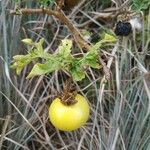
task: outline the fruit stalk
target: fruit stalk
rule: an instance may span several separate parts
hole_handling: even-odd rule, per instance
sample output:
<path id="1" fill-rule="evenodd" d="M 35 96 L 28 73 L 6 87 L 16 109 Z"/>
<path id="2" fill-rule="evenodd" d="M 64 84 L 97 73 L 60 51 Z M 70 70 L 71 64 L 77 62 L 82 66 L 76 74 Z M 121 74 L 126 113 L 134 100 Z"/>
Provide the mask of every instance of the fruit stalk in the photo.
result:
<path id="1" fill-rule="evenodd" d="M 72 86 L 71 88 L 72 84 L 72 78 L 71 77 L 65 81 L 64 85 L 64 89 L 62 94 L 61 95 L 61 102 L 65 105 L 72 105 L 76 103 L 77 101 L 76 102 L 75 97 L 77 93 L 75 92 L 70 91 L 72 90 Z"/>

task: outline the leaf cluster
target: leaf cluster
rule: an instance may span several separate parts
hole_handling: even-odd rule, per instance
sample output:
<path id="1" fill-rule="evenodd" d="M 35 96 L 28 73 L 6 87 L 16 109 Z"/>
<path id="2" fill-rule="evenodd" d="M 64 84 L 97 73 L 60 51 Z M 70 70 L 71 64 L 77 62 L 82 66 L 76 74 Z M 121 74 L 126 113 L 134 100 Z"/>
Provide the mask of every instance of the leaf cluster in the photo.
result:
<path id="1" fill-rule="evenodd" d="M 116 38 L 112 35 L 106 34 L 103 40 L 102 40 L 98 42 L 94 45 L 92 46 L 90 51 L 86 53 L 82 54 L 83 55 L 79 57 L 75 57 L 71 54 L 72 44 L 72 40 L 66 39 L 62 40 L 61 44 L 59 45 L 58 49 L 54 54 L 50 54 L 50 53 L 44 51 L 43 45 L 44 39 L 40 39 L 39 42 L 34 42 L 30 39 L 26 39 L 22 40 L 23 42 L 32 47 L 28 50 L 28 54 L 24 55 L 17 55 L 13 57 L 13 63 L 11 67 L 16 70 L 16 74 L 20 74 L 23 68 L 30 63 L 34 61 L 35 63 L 33 67 L 27 77 L 28 78 L 30 78 L 39 75 L 44 75 L 53 72 L 57 70 L 62 70 L 67 72 L 72 76 L 74 80 L 79 81 L 85 78 L 85 72 L 88 67 L 99 69 L 100 68 L 99 57 L 99 50 L 102 45 L 103 44 L 107 42 L 115 42 Z M 41 58 L 43 62 L 39 64 L 38 59 Z"/>
<path id="2" fill-rule="evenodd" d="M 150 0 L 141 0 L 143 1 L 139 0 L 132 0 L 132 8 L 137 11 L 140 11 L 148 9 L 148 8 L 150 5 Z"/>

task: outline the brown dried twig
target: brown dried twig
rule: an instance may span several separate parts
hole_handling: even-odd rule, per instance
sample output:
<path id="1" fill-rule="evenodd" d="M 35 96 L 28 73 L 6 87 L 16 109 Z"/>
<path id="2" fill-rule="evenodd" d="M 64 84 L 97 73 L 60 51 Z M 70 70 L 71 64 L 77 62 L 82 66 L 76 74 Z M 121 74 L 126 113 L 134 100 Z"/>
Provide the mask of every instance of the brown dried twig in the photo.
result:
<path id="1" fill-rule="evenodd" d="M 90 46 L 83 38 L 78 30 L 66 16 L 63 12 L 64 11 L 59 10 L 57 11 L 49 9 L 44 8 L 34 9 L 24 8 L 26 9 L 21 9 L 19 10 L 20 14 L 24 15 L 33 14 L 46 14 L 50 16 L 52 16 L 52 15 L 59 19 L 59 21 L 60 21 L 66 25 L 73 35 L 78 45 L 82 48 L 88 50 L 86 51 L 90 50 Z M 16 15 L 18 15 L 18 12 L 14 11 L 12 11 L 9 13 Z"/>

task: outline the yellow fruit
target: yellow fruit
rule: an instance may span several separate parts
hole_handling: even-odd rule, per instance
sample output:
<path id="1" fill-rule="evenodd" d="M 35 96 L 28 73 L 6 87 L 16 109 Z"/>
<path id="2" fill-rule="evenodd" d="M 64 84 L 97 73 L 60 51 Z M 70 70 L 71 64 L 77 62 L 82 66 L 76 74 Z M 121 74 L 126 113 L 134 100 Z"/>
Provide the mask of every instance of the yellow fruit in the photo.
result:
<path id="1" fill-rule="evenodd" d="M 90 113 L 89 105 L 87 101 L 84 97 L 79 94 L 78 93 L 75 97 L 76 103 L 71 105 L 67 105 L 63 104 L 59 98 L 54 99 L 52 103 L 49 108 L 49 117 L 52 124 L 58 129 L 64 131 L 71 131 L 79 128 L 85 124 L 89 117 L 89 111 Z"/>

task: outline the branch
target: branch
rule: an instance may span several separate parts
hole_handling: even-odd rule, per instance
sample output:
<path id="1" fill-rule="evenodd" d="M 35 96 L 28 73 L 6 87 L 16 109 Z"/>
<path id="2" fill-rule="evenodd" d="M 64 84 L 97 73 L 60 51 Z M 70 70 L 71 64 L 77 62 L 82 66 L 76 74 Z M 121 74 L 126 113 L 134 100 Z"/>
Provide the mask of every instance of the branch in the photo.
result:
<path id="1" fill-rule="evenodd" d="M 46 14 L 50 16 L 52 15 L 59 19 L 60 21 L 66 25 L 73 35 L 77 43 L 81 48 L 87 50 L 85 51 L 89 51 L 91 48 L 91 47 L 84 39 L 78 30 L 66 16 L 63 12 L 64 11 L 59 10 L 57 11 L 49 9 L 44 8 L 38 9 L 32 9 L 26 8 L 24 9 L 19 9 L 18 11 L 14 11 L 14 10 L 10 12 L 10 13 L 14 15 L 19 15 L 17 14 L 21 15 L 36 14 L 42 14 L 40 13 Z M 103 67 L 104 72 L 107 77 L 110 78 L 108 77 L 109 71 L 106 65 L 103 61 L 104 60 L 100 59 L 101 64 Z"/>
<path id="2" fill-rule="evenodd" d="M 91 47 L 90 46 L 83 38 L 78 30 L 66 16 L 61 10 L 57 11 L 49 9 L 44 8 L 38 9 L 31 9 L 27 8 L 26 9 L 22 9 L 18 10 L 19 12 L 19 13 L 15 11 L 11 11 L 10 13 L 14 15 L 23 14 L 21 15 L 36 14 L 42 14 L 40 13 L 46 14 L 50 16 L 52 15 L 59 19 L 60 21 L 66 25 L 73 35 L 78 45 L 82 48 L 87 50 L 88 51 L 89 51 Z"/>

